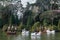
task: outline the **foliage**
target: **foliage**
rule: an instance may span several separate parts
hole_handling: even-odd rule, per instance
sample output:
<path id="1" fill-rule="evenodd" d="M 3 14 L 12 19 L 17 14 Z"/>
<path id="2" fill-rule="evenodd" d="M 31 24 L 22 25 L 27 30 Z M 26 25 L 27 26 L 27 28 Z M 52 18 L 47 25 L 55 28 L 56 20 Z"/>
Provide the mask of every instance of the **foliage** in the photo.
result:
<path id="1" fill-rule="evenodd" d="M 60 30 L 60 20 L 59 18 L 58 25 L 58 30 Z"/>
<path id="2" fill-rule="evenodd" d="M 33 31 L 38 27 L 40 27 L 40 22 L 36 22 L 36 24 L 35 22 L 31 29 L 31 31 Z"/>
<path id="3" fill-rule="evenodd" d="M 8 26 L 9 25 L 5 24 L 2 29 L 3 31 L 7 31 Z"/>
<path id="4" fill-rule="evenodd" d="M 42 13 L 41 14 L 37 13 L 36 14 L 32 12 L 32 11 L 27 9 L 27 10 L 25 10 L 25 12 L 23 13 L 23 19 L 20 20 L 18 20 L 18 16 L 16 15 L 16 17 L 13 14 L 15 10 L 17 10 L 17 7 L 16 7 L 17 5 L 13 5 L 11 4 L 5 7 L 2 6 L 2 5 L 0 5 L 0 15 L 2 15 L 0 19 L 0 28 L 3 28 L 5 30 L 4 28 L 6 28 L 7 27 L 6 24 L 11 24 L 11 25 L 20 25 L 18 26 L 18 30 L 21 30 L 21 29 L 25 28 L 29 30 L 31 29 L 31 31 L 34 31 L 39 28 L 38 27 L 40 27 L 40 24 L 44 24 L 42 26 L 48 26 L 49 28 L 51 28 L 51 29 L 59 29 L 60 30 L 60 20 L 59 19 L 60 18 L 60 13 L 54 10 L 49 10 L 49 11 L 46 11 Z M 45 10 L 46 9 L 45 6 L 48 6 L 48 9 L 50 7 L 50 0 L 40 0 L 39 1 L 38 0 L 36 1 L 37 3 L 36 5 L 41 5 L 42 8 L 42 10 Z M 59 20 L 59 22 L 58 22 L 58 26 L 56 26 L 56 22 L 55 25 L 54 24 L 52 25 L 51 24 L 55 22 L 54 20 L 57 20 L 53 18 L 57 18 Z M 53 8 L 54 8 L 54 6 L 56 6 L 56 4 L 53 5 Z M 5 1 L 5 0 L 1 0 L 1 1 Z M 6 1 L 9 1 L 9 0 L 6 0 Z M 59 7 L 57 6 L 57 7 Z M 23 20 L 21 21 L 21 20 Z M 41 20 L 43 20 L 41 21 Z M 12 1 L 12 0 L 11 0 Z M 20 23 L 21 22 L 21 23 Z"/>
<path id="5" fill-rule="evenodd" d="M 53 19 L 55 18 L 59 19 L 60 15 L 60 12 L 59 14 L 58 10 L 51 10 L 49 11 L 43 12 L 40 16 L 41 21 L 42 20 L 47 19 L 45 20 L 49 20 L 49 22 L 51 22 L 52 25 L 52 21 L 55 22 L 53 21 L 57 19 Z"/>
<path id="6" fill-rule="evenodd" d="M 46 26 L 47 26 L 47 20 L 45 18 L 43 21 L 43 25 Z"/>
<path id="7" fill-rule="evenodd" d="M 23 26 L 23 24 L 21 22 L 19 26 L 18 25 L 18 30 L 22 30 Z"/>
<path id="8" fill-rule="evenodd" d="M 15 9 L 16 11 L 16 6 L 15 6 L 12 4 L 6 6 L 1 8 L 0 11 L 0 15 L 2 15 L 1 18 L 2 16 L 1 20 L 2 20 L 0 23 L 2 22 L 2 26 L 6 24 L 10 24 L 8 23 L 14 24 L 14 23 L 18 25 L 18 18 L 15 18 L 13 14 L 14 12 Z M 16 17 L 17 17 L 17 16 L 16 15 Z M 9 21 L 10 21 L 10 22 L 9 23 Z"/>
<path id="9" fill-rule="evenodd" d="M 23 25 L 26 25 L 24 26 L 28 31 L 33 24 L 34 24 L 33 19 L 33 15 L 32 11 L 28 10 L 26 10 L 23 15 Z M 28 30 L 28 28 L 29 28 L 29 29 Z"/>
<path id="10" fill-rule="evenodd" d="M 0 28 L 2 28 L 3 24 L 3 22 L 1 18 L 0 20 Z"/>

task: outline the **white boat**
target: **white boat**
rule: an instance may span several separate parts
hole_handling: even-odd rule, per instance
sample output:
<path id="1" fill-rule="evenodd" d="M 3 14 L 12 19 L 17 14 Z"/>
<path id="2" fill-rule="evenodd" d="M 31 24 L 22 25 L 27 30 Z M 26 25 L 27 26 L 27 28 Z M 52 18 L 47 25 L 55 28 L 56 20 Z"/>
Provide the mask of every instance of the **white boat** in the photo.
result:
<path id="1" fill-rule="evenodd" d="M 50 29 L 46 30 L 47 34 L 50 34 L 50 30 L 48 30 Z"/>
<path id="2" fill-rule="evenodd" d="M 22 35 L 25 35 L 25 31 L 22 31 Z"/>
<path id="3" fill-rule="evenodd" d="M 28 36 L 29 35 L 29 31 L 23 30 L 22 31 L 22 36 Z"/>
<path id="4" fill-rule="evenodd" d="M 50 31 L 50 30 L 45 31 L 48 33 L 46 34 L 55 34 L 55 30 Z"/>
<path id="5" fill-rule="evenodd" d="M 55 34 L 55 30 L 53 30 L 52 29 L 51 34 Z"/>
<path id="6" fill-rule="evenodd" d="M 33 32 L 32 34 L 31 32 L 31 38 L 33 39 L 40 38 L 41 32 L 35 33 L 37 32 Z"/>
<path id="7" fill-rule="evenodd" d="M 29 31 L 25 31 L 25 35 L 29 35 Z"/>
<path id="8" fill-rule="evenodd" d="M 30 36 L 36 36 L 36 32 L 34 32 L 30 34 L 32 35 Z"/>
<path id="9" fill-rule="evenodd" d="M 36 37 L 36 32 L 32 32 L 31 35 L 31 39 L 35 39 Z"/>
<path id="10" fill-rule="evenodd" d="M 40 36 L 41 34 L 41 32 L 39 32 L 35 35 Z"/>

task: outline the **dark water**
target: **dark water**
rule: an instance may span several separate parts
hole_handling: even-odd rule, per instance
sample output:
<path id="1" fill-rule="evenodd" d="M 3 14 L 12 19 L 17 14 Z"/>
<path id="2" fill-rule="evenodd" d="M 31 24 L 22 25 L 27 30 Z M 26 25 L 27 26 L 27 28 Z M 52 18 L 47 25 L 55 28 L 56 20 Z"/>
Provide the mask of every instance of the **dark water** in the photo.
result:
<path id="1" fill-rule="evenodd" d="M 8 35 L 5 33 L 0 31 L 0 40 L 60 40 L 60 33 L 50 34 L 51 35 L 43 34 L 40 36 L 34 37 L 36 38 L 31 38 L 30 36 L 26 36 L 16 35 Z"/>

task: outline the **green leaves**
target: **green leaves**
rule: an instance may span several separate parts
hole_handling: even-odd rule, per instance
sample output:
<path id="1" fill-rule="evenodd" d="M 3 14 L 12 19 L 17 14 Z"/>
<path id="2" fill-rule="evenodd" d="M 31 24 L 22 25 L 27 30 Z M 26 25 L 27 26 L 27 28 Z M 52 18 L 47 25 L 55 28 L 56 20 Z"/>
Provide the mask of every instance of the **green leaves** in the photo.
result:
<path id="1" fill-rule="evenodd" d="M 33 23 L 35 24 L 33 25 L 31 30 L 33 31 L 38 27 L 40 27 L 40 22 L 35 22 L 37 23 Z"/>
<path id="2" fill-rule="evenodd" d="M 60 20 L 59 18 L 58 24 L 58 28 L 60 31 Z"/>

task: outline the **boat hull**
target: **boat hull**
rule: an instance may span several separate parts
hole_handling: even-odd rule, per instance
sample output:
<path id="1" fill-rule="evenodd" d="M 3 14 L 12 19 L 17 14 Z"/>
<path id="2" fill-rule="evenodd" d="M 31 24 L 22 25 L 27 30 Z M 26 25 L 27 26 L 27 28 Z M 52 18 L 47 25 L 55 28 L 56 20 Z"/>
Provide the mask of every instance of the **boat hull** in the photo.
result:
<path id="1" fill-rule="evenodd" d="M 15 35 L 17 33 L 15 32 L 7 31 L 7 34 L 10 35 Z"/>

